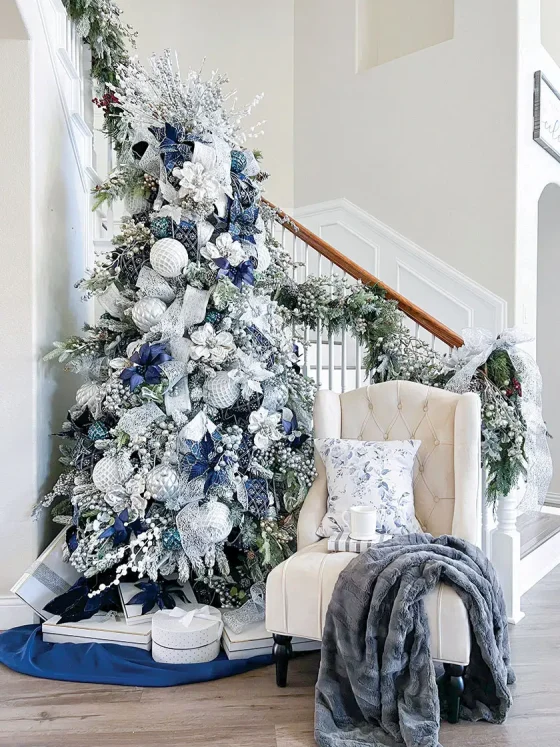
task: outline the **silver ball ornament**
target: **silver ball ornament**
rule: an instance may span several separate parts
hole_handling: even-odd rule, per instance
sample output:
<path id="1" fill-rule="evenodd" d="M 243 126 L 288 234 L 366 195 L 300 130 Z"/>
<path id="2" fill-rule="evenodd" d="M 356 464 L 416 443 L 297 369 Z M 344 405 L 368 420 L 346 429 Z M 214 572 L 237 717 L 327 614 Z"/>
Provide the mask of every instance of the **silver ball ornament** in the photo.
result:
<path id="1" fill-rule="evenodd" d="M 226 371 L 219 371 L 214 378 L 207 379 L 203 388 L 203 395 L 204 399 L 210 406 L 222 409 L 232 406 L 236 402 L 240 395 L 240 386 L 230 377 Z"/>
<path id="2" fill-rule="evenodd" d="M 115 487 L 121 484 L 121 477 L 117 458 L 112 456 L 107 456 L 98 461 L 93 470 L 92 477 L 93 482 L 96 488 L 102 492 L 106 492 Z"/>
<path id="3" fill-rule="evenodd" d="M 166 304 L 158 298 L 147 297 L 141 299 L 132 307 L 131 316 L 134 323 L 139 330 L 143 332 L 147 332 L 161 319 L 167 308 Z"/>
<path id="4" fill-rule="evenodd" d="M 189 260 L 187 251 L 182 243 L 175 239 L 169 238 L 164 238 L 155 242 L 150 251 L 150 262 L 154 270 L 163 277 L 168 278 L 178 277 L 187 265 Z"/>
<path id="5" fill-rule="evenodd" d="M 156 501 L 166 502 L 177 497 L 180 485 L 178 473 L 172 467 L 166 464 L 160 464 L 153 468 L 148 474 L 146 478 L 146 489 Z"/>

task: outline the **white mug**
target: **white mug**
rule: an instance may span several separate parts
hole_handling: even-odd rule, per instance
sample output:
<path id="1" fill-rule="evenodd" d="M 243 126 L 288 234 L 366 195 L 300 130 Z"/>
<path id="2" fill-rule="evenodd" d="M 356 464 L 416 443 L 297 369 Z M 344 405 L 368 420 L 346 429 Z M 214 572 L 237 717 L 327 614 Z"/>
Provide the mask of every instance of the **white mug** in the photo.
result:
<path id="1" fill-rule="evenodd" d="M 376 536 L 377 524 L 377 507 L 368 505 L 357 505 L 344 512 L 343 517 L 344 524 L 350 529 L 350 538 L 358 540 L 367 540 L 372 539 Z"/>

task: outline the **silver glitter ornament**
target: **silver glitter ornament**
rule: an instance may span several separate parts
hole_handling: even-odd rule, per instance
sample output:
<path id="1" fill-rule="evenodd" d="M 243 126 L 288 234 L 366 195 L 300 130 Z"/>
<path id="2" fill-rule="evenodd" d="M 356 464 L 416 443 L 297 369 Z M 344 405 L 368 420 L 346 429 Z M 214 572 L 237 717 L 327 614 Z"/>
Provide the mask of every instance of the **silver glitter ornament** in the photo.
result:
<path id="1" fill-rule="evenodd" d="M 157 241 L 150 250 L 150 262 L 154 270 L 163 277 L 169 278 L 178 277 L 189 262 L 187 251 L 183 245 L 175 239 L 169 238 L 165 238 Z"/>
<path id="2" fill-rule="evenodd" d="M 211 406 L 222 409 L 232 406 L 236 402 L 240 395 L 240 386 L 230 377 L 226 371 L 219 371 L 214 378 L 207 379 L 203 388 L 203 399 Z"/>
<path id="3" fill-rule="evenodd" d="M 121 485 L 121 477 L 117 458 L 112 456 L 106 456 L 99 461 L 95 466 L 92 475 L 93 482 L 97 489 L 102 492 L 106 492 L 115 487 Z"/>
<path id="4" fill-rule="evenodd" d="M 153 297 L 141 298 L 132 308 L 131 316 L 134 323 L 139 330 L 143 332 L 148 332 L 161 318 L 167 309 L 166 303 L 157 298 Z"/>
<path id="5" fill-rule="evenodd" d="M 178 474 L 170 465 L 164 464 L 160 464 L 153 468 L 146 477 L 146 489 L 156 501 L 166 502 L 175 499 L 179 491 L 180 483 Z"/>
<path id="6" fill-rule="evenodd" d="M 76 393 L 76 403 L 79 408 L 84 408 L 91 405 L 96 401 L 100 391 L 100 387 L 94 382 L 87 382 L 78 389 Z"/>

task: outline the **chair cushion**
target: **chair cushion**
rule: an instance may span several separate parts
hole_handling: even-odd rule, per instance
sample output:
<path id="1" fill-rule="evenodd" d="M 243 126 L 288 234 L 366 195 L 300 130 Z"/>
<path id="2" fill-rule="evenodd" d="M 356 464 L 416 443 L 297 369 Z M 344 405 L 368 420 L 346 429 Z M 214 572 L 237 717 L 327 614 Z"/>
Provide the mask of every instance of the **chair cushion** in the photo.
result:
<path id="1" fill-rule="evenodd" d="M 322 638 L 325 615 L 339 574 L 356 555 L 352 553 L 329 553 L 327 549 L 328 540 L 324 539 L 299 551 L 274 569 L 268 576 L 266 600 L 266 629 L 272 633 L 309 638 L 318 640 Z M 471 647 L 469 622 L 466 610 L 459 596 L 449 587 L 442 584 L 427 596 L 425 601 L 430 630 L 430 642 L 432 657 L 436 660 L 463 665 L 469 664 Z"/>
<path id="2" fill-rule="evenodd" d="M 414 459 L 421 442 L 412 440 L 400 441 L 365 441 L 353 439 L 320 438 L 315 440 L 315 446 L 325 466 L 328 492 L 327 511 L 317 532 L 321 537 L 327 537 L 345 528 L 344 514 L 354 505 L 369 505 L 377 507 L 377 528 L 379 532 L 394 535 L 422 532 L 414 511 L 413 479 Z"/>

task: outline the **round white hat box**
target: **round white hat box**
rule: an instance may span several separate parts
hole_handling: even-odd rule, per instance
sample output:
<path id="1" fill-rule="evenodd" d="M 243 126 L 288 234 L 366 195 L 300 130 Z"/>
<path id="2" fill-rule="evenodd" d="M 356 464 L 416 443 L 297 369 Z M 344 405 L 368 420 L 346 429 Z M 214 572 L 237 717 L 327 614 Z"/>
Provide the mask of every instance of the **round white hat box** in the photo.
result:
<path id="1" fill-rule="evenodd" d="M 175 239 L 169 238 L 164 238 L 155 242 L 150 251 L 150 262 L 153 269 L 161 276 L 167 278 L 172 278 L 180 276 L 182 271 L 187 265 L 189 261 L 187 250 L 182 243 Z"/>
<path id="2" fill-rule="evenodd" d="M 152 657 L 156 662 L 174 664 L 204 663 L 214 660 L 219 654 L 223 626 L 220 610 L 198 604 L 186 604 L 172 611 L 159 611 L 152 617 Z M 194 610 L 200 610 L 202 617 L 194 616 L 186 626 L 178 612 L 185 614 Z"/>

